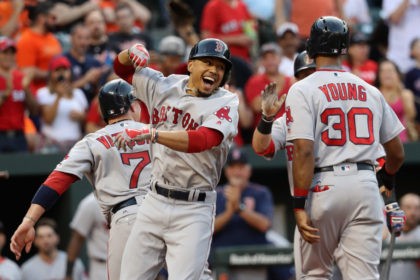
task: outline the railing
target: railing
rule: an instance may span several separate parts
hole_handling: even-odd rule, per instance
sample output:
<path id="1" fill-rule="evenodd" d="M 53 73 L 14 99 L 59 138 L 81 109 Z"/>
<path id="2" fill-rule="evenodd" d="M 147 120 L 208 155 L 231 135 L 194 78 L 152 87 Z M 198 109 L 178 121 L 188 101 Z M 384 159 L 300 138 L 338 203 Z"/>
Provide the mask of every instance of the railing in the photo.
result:
<path id="1" fill-rule="evenodd" d="M 216 274 L 217 280 L 229 280 L 229 269 L 233 267 L 262 267 L 276 265 L 292 265 L 294 260 L 292 247 L 280 248 L 272 246 L 267 246 L 238 246 L 219 248 L 215 249 L 213 257 L 213 268 Z M 416 260 L 420 259 L 420 243 L 404 243 L 402 244 L 395 244 L 393 255 L 393 260 Z M 388 254 L 388 244 L 384 243 L 381 255 L 381 261 L 385 260 Z"/>

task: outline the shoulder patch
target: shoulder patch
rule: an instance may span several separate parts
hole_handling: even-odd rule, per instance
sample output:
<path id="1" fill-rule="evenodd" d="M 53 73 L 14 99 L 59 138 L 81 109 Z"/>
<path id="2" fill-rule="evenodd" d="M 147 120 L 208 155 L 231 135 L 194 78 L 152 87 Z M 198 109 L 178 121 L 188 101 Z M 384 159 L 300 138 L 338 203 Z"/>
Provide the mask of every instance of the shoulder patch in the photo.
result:
<path id="1" fill-rule="evenodd" d="M 229 106 L 225 106 L 223 107 L 214 113 L 220 120 L 227 120 L 228 122 L 232 122 L 232 119 L 229 115 L 230 111 L 230 107 Z"/>

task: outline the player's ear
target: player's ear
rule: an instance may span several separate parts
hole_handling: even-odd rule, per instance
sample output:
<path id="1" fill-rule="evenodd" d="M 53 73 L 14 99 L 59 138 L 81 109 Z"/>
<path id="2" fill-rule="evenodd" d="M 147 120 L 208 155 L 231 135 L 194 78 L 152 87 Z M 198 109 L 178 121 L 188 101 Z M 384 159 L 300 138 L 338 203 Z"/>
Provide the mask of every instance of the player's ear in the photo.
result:
<path id="1" fill-rule="evenodd" d="M 187 69 L 189 73 L 191 73 L 193 66 L 193 60 L 189 60 L 187 65 Z"/>

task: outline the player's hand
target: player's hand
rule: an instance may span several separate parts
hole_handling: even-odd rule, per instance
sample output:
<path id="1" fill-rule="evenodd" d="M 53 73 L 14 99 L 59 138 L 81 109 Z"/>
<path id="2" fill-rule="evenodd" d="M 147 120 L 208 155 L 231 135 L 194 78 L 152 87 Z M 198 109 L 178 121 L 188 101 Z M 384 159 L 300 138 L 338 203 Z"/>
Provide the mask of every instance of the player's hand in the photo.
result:
<path id="1" fill-rule="evenodd" d="M 406 221 L 406 217 L 404 211 L 400 209 L 400 208 L 397 202 L 393 202 L 393 203 L 388 204 L 385 206 L 386 212 L 387 226 L 390 233 L 394 232 L 396 237 L 400 236 L 401 233 Z"/>
<path id="2" fill-rule="evenodd" d="M 136 43 L 128 49 L 128 55 L 130 60 L 135 68 L 139 67 L 142 68 L 147 66 L 149 62 L 150 58 L 149 52 L 147 50 L 144 45 L 140 44 L 141 43 Z"/>
<path id="3" fill-rule="evenodd" d="M 385 188 L 389 190 L 393 190 L 395 188 L 396 182 L 396 176 L 388 173 L 386 170 L 385 166 L 382 168 L 376 173 L 378 184 L 381 188 L 381 186 L 385 186 Z"/>
<path id="4" fill-rule="evenodd" d="M 29 253 L 30 250 L 35 237 L 35 230 L 33 226 L 33 223 L 29 221 L 28 222 L 24 221 L 19 226 L 13 235 L 11 239 L 10 248 L 11 252 L 15 253 L 16 260 L 20 260 L 22 251 L 25 247 L 25 253 Z"/>
<path id="5" fill-rule="evenodd" d="M 275 116 L 280 109 L 283 104 L 286 97 L 286 95 L 282 95 L 279 99 L 277 89 L 277 85 L 275 82 L 271 82 L 273 83 L 268 84 L 261 93 L 261 104 L 262 114 L 267 117 L 275 117 Z"/>
<path id="6" fill-rule="evenodd" d="M 296 223 L 302 238 L 309 243 L 315 243 L 319 242 L 320 238 L 318 234 L 319 230 L 316 228 L 312 227 L 312 223 L 311 223 L 307 214 L 304 209 L 294 209 L 294 211 Z"/>
<path id="7" fill-rule="evenodd" d="M 122 149 L 125 151 L 127 150 L 127 146 L 131 148 L 130 149 L 134 146 L 129 144 L 129 142 L 134 141 L 150 140 L 152 136 L 150 126 L 139 130 L 135 129 L 124 129 L 124 131 L 116 136 L 115 143 L 115 144 L 118 149 Z"/>

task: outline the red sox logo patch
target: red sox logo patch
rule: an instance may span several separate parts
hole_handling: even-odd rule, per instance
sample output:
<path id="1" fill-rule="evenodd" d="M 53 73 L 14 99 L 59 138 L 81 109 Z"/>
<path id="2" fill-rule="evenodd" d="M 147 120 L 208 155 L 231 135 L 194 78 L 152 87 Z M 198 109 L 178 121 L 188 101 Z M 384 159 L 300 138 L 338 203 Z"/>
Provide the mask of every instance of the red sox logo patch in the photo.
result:
<path id="1" fill-rule="evenodd" d="M 217 41 L 216 40 L 216 44 L 215 51 L 218 52 L 222 52 L 224 48 L 223 49 L 223 44 L 221 42 Z"/>
<path id="2" fill-rule="evenodd" d="M 230 107 L 229 106 L 225 106 L 223 107 L 214 113 L 220 120 L 227 120 L 228 122 L 232 122 L 232 119 L 229 115 L 230 111 Z"/>

